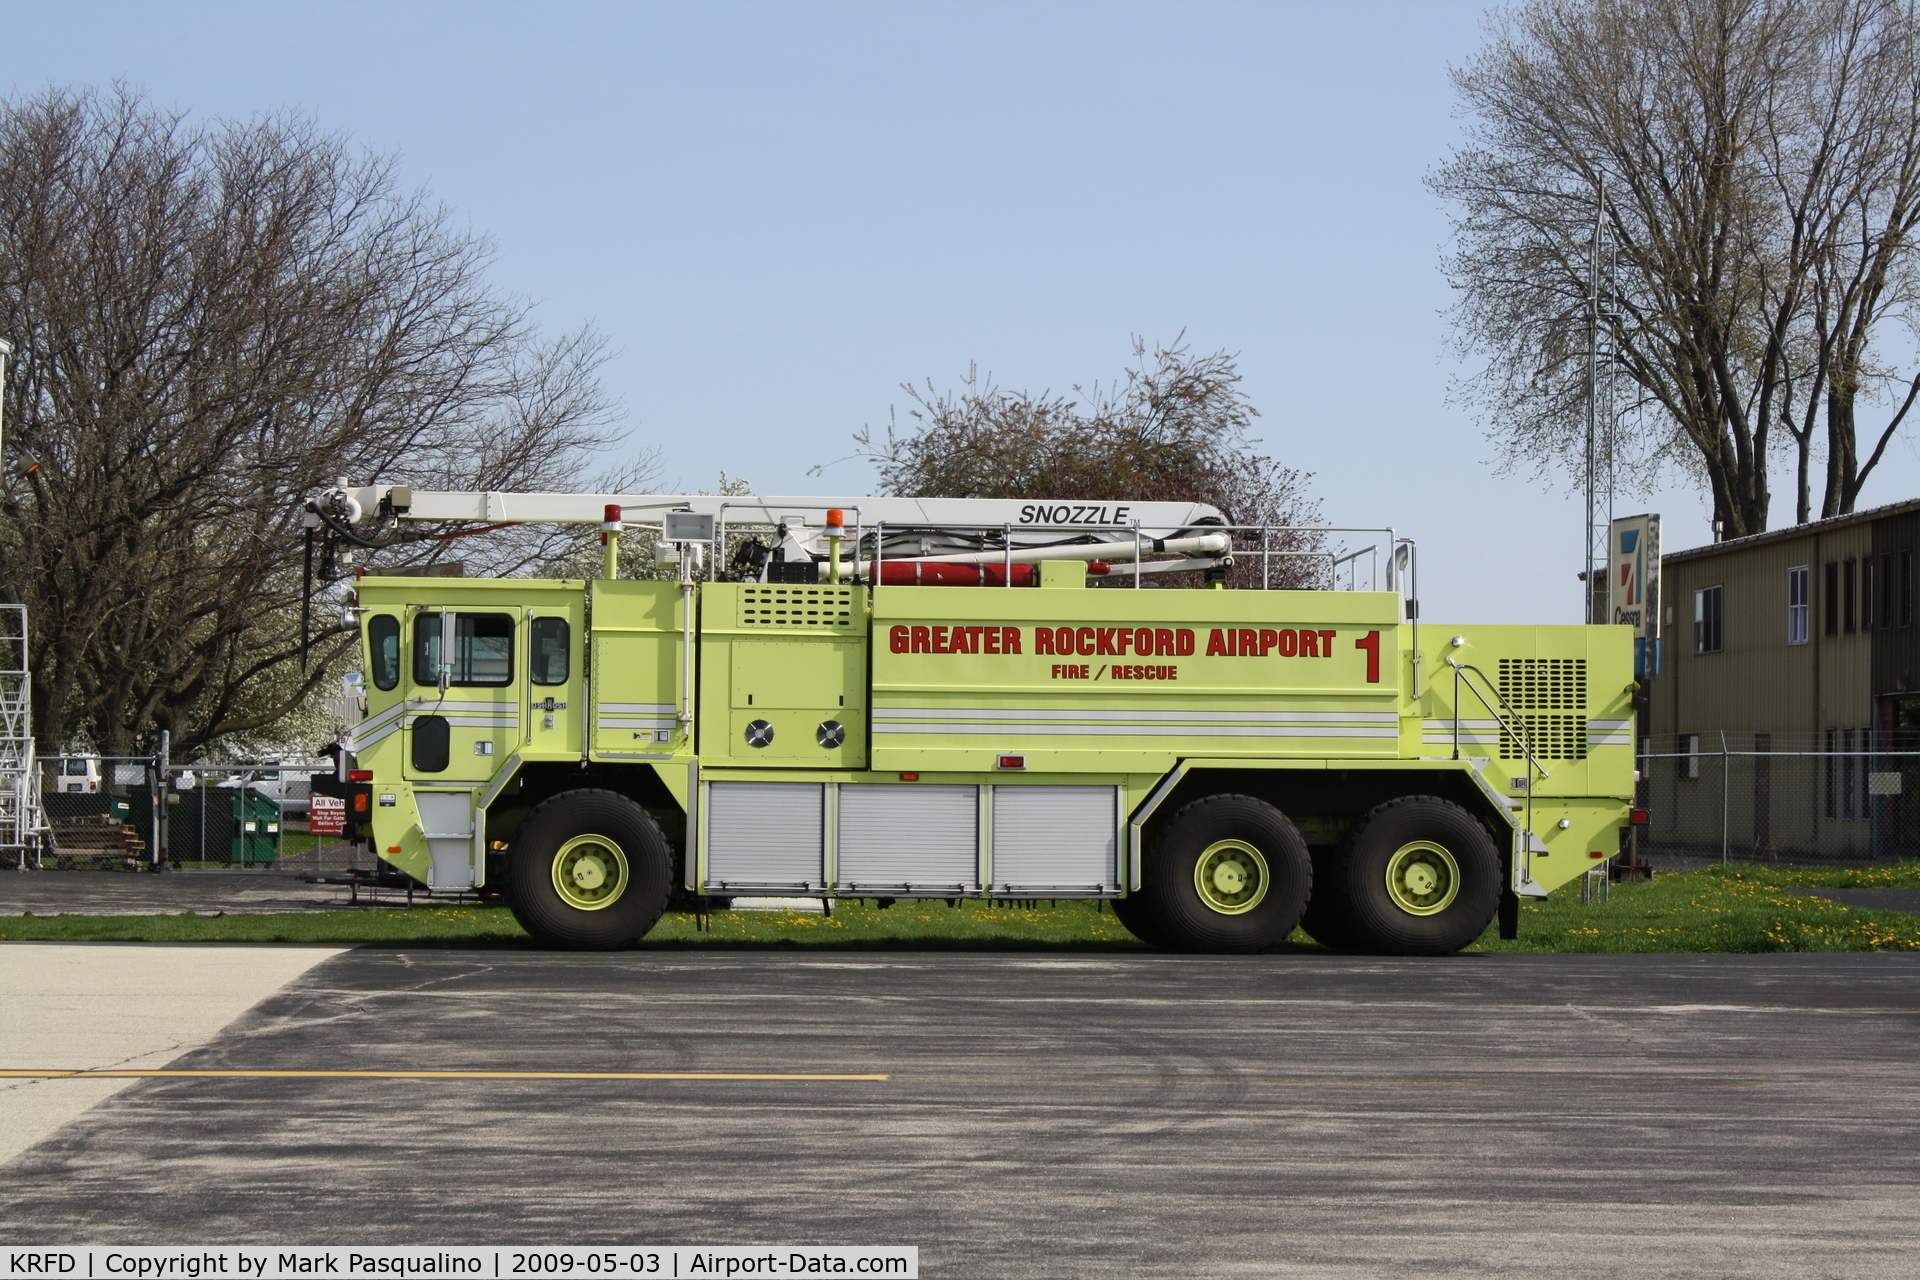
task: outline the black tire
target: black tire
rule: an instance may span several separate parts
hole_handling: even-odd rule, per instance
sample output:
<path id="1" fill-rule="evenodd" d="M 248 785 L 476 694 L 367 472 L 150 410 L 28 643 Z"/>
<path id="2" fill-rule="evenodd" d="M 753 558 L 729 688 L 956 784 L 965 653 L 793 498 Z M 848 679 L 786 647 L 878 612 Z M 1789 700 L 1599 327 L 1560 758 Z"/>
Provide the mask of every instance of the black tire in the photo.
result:
<path id="1" fill-rule="evenodd" d="M 557 794 L 536 806 L 521 823 L 509 852 L 507 895 L 515 918 L 536 940 L 550 947 L 577 950 L 602 950 L 620 947 L 647 934 L 665 909 L 672 878 L 671 850 L 656 823 L 635 801 L 603 789 L 582 789 Z M 559 885 L 562 854 L 576 875 L 569 877 L 571 902 Z M 597 894 L 605 895 L 604 905 L 579 905 Z"/>
<path id="2" fill-rule="evenodd" d="M 1166 946 L 1154 925 L 1143 894 L 1138 892 L 1128 897 L 1112 900 L 1111 905 L 1115 917 L 1141 941 L 1153 946 L 1162 947 Z"/>
<path id="3" fill-rule="evenodd" d="M 1194 801 L 1172 816 L 1157 834 L 1146 860 L 1140 903 L 1151 942 L 1175 949 L 1217 953 L 1249 953 L 1265 950 L 1283 942 L 1300 921 L 1312 887 L 1312 864 L 1299 830 L 1277 808 L 1252 796 L 1221 794 Z M 1212 865 L 1208 900 L 1199 884 L 1203 861 Z M 1221 904 L 1233 896 L 1224 889 L 1239 883 L 1248 902 Z M 1243 857 L 1250 849 L 1258 859 Z"/>
<path id="4" fill-rule="evenodd" d="M 1393 955 L 1440 955 L 1455 952 L 1479 938 L 1497 910 L 1501 888 L 1501 862 L 1492 837 L 1468 812 L 1452 802 L 1429 796 L 1407 796 L 1378 805 L 1352 826 L 1329 867 L 1332 882 L 1320 886 L 1330 896 L 1330 931 L 1340 940 L 1327 945 Z M 1397 869 L 1398 889 L 1388 887 L 1389 867 Z"/>

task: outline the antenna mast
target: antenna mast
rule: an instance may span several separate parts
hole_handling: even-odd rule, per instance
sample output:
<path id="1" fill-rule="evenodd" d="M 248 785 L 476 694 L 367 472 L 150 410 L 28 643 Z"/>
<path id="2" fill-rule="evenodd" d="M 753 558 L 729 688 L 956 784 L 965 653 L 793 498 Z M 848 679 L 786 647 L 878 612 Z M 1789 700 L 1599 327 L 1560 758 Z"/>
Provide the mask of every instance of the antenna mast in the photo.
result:
<path id="1" fill-rule="evenodd" d="M 1608 614 L 1606 573 L 1610 558 L 1609 541 L 1613 499 L 1613 423 L 1610 403 L 1605 408 L 1606 433 L 1602 436 L 1602 383 L 1600 373 L 1603 355 L 1612 365 L 1612 348 L 1602 349 L 1603 324 L 1610 340 L 1615 272 L 1608 225 L 1605 174 L 1599 180 L 1590 245 L 1587 290 L 1588 349 L 1587 354 L 1585 458 L 1585 564 L 1581 578 L 1585 595 L 1584 620 L 1589 624 L 1606 623 Z M 1601 467 L 1605 469 L 1603 515 Z"/>

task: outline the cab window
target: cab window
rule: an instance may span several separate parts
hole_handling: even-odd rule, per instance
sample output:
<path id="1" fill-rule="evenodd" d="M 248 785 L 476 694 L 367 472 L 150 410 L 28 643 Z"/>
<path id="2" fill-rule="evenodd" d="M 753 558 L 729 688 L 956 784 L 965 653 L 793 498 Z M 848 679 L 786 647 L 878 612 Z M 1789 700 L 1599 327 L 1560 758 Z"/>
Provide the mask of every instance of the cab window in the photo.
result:
<path id="1" fill-rule="evenodd" d="M 375 615 L 369 619 L 367 630 L 372 680 L 379 690 L 391 690 L 397 686 L 400 674 L 400 622 L 393 615 Z"/>
<path id="2" fill-rule="evenodd" d="M 507 686 L 513 679 L 512 653 L 513 621 L 509 614 L 459 613 L 455 615 L 454 651 L 451 657 L 450 685 L 472 687 Z M 416 620 L 414 651 L 414 684 L 437 685 L 440 679 L 442 624 L 440 613 L 421 613 Z"/>
<path id="3" fill-rule="evenodd" d="M 549 686 L 565 684 L 569 677 L 569 657 L 570 627 L 567 619 L 558 617 L 539 617 L 530 621 L 530 680 L 535 685 Z"/>

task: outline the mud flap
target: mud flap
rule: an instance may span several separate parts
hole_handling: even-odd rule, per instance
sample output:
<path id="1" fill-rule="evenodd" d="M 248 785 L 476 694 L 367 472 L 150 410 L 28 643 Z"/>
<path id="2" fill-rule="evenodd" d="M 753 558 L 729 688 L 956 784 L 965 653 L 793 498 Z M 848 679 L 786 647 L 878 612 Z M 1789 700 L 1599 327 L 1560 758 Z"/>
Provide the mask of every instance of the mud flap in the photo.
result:
<path id="1" fill-rule="evenodd" d="M 1498 914 L 1499 938 L 1508 941 L 1517 940 L 1519 935 L 1520 897 L 1510 889 L 1503 889 L 1499 899 Z"/>

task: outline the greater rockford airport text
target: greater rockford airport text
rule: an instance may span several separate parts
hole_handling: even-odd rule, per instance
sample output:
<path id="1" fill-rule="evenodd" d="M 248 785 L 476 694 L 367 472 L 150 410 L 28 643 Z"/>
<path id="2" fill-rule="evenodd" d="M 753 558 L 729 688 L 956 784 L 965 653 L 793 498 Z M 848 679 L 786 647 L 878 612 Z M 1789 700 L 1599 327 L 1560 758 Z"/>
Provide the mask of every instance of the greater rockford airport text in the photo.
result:
<path id="1" fill-rule="evenodd" d="M 650 1246 L 608 1248 L 516 1247 L 229 1247 L 51 1248 L 6 1250 L 0 1280 L 283 1280 L 322 1278 L 329 1280 L 395 1280 L 405 1277 L 439 1280 L 555 1280 L 560 1277 L 637 1277 L 646 1280 L 728 1280 L 743 1277 L 872 1276 L 918 1280 L 918 1250 L 912 1246 Z"/>

